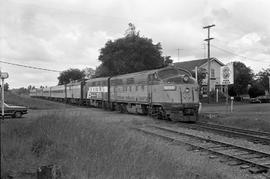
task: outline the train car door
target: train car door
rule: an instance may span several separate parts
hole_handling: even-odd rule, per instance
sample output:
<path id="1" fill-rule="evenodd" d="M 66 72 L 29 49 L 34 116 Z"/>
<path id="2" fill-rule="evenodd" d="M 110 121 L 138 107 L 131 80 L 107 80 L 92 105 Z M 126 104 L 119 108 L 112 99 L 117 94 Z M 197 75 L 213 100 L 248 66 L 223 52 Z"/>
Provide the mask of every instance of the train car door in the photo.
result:
<path id="1" fill-rule="evenodd" d="M 150 74 L 149 73 L 147 82 L 148 88 L 147 87 L 148 93 L 148 102 L 151 106 L 152 102 L 152 88 L 153 82 L 152 84 L 153 80 L 153 74 Z"/>

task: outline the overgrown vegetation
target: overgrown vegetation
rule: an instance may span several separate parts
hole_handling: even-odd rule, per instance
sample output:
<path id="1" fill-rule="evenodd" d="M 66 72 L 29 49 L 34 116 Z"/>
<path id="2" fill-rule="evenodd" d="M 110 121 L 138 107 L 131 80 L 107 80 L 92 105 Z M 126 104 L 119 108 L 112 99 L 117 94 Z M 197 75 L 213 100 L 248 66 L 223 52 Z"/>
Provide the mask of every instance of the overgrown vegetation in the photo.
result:
<path id="1" fill-rule="evenodd" d="M 23 94 L 16 94 L 13 92 L 6 92 L 5 95 L 5 102 L 8 104 L 16 105 L 20 106 L 20 105 L 28 107 L 30 109 L 55 109 L 66 108 L 70 108 L 71 106 L 65 104 L 57 103 L 47 100 L 43 100 L 35 98 L 33 98 L 27 95 Z"/>
<path id="2" fill-rule="evenodd" d="M 217 114 L 218 116 L 214 118 L 208 119 L 201 118 L 200 120 L 203 121 L 225 125 L 241 128 L 246 129 L 270 132 L 270 123 L 269 119 L 270 113 L 269 108 L 269 104 L 266 103 L 262 104 L 243 104 L 239 103 L 234 105 L 234 110 L 232 113 L 227 111 L 229 111 L 230 110 L 230 106 L 222 105 L 210 105 L 204 104 L 202 108 L 202 112 L 206 114 L 211 113 Z"/>
<path id="3" fill-rule="evenodd" d="M 49 115 L 44 115 L 40 117 L 32 122 L 27 122 L 20 120 L 11 120 L 3 124 L 2 133 L 1 158 L 1 178 L 5 178 L 12 173 L 18 176 L 26 172 L 31 173 L 35 172 L 36 168 L 43 165 L 55 164 L 61 167 L 63 178 L 157 178 L 178 178 L 177 168 L 172 158 L 163 154 L 157 149 L 152 148 L 150 143 L 144 138 L 136 136 L 126 132 L 124 128 L 94 121 L 90 119 L 82 119 L 84 116 L 74 113 L 70 115 L 56 113 Z"/>

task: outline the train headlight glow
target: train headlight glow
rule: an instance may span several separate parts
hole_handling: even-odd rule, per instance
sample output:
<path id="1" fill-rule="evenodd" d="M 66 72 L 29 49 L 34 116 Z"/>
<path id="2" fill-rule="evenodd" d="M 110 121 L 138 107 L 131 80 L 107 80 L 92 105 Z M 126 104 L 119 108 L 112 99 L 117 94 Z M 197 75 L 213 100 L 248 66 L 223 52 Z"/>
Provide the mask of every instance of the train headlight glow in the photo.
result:
<path id="1" fill-rule="evenodd" d="M 186 93 L 189 93 L 190 91 L 189 87 L 188 89 L 187 87 L 185 90 Z"/>
<path id="2" fill-rule="evenodd" d="M 184 83 L 185 82 L 188 82 L 189 80 L 189 76 L 185 75 L 183 78 Z"/>

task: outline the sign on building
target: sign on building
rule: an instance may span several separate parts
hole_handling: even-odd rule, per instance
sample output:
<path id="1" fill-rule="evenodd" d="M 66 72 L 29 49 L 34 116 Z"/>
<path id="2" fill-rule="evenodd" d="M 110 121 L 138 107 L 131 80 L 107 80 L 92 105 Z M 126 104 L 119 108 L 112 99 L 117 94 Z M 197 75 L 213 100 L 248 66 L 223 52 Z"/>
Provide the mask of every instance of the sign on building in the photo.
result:
<path id="1" fill-rule="evenodd" d="M 231 63 L 227 64 L 227 65 L 220 68 L 220 84 L 225 85 L 234 84 L 234 72 L 233 63 Z"/>

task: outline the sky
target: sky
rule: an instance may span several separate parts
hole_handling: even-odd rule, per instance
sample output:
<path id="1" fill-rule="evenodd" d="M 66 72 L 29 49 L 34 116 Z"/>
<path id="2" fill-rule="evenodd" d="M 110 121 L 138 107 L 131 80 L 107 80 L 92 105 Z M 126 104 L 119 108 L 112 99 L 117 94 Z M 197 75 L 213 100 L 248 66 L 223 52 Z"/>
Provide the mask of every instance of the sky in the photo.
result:
<path id="1" fill-rule="evenodd" d="M 202 27 L 213 24 L 217 25 L 211 29 L 211 37 L 215 39 L 211 41 L 211 56 L 215 57 L 225 64 L 234 61 L 240 61 L 247 65 L 256 73 L 264 68 L 270 68 L 270 0 L 264 0 L 146 0 L 29 0 L 0 0 L 0 57 L 1 61 L 61 71 L 71 68 L 83 69 L 87 67 L 96 68 L 100 63 L 98 59 L 100 51 L 108 40 L 113 40 L 123 37 L 129 23 L 133 23 L 142 36 L 152 39 L 154 43 L 161 42 L 163 55 L 171 56 L 174 62 L 201 59 L 207 56 L 207 47 L 204 41 L 207 37 L 207 30 Z M 27 87 L 28 85 L 41 86 L 50 86 L 57 85 L 59 72 L 44 71 L 0 63 L 1 70 L 10 74 L 6 80 L 11 88 Z M 181 49 L 178 56 L 178 49 Z"/>

